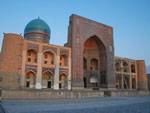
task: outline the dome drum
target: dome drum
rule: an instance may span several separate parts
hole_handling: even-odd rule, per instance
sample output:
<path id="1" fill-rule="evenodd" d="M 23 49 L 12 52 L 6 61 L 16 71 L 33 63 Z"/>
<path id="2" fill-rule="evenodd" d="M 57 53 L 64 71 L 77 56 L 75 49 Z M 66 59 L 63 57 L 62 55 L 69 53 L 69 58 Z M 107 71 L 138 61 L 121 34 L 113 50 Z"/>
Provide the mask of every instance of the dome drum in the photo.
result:
<path id="1" fill-rule="evenodd" d="M 29 32 L 31 33 L 27 33 L 24 35 L 25 39 L 35 41 L 47 43 L 49 43 L 49 39 L 47 35 L 48 34 L 34 32 Z"/>

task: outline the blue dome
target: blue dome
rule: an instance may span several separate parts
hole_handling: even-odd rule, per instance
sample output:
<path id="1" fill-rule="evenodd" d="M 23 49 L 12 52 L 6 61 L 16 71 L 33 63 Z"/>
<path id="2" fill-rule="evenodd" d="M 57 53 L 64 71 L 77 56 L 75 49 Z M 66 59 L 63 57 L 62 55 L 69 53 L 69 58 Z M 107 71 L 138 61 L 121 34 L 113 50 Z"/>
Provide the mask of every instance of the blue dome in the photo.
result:
<path id="1" fill-rule="evenodd" d="M 49 43 L 50 37 L 50 29 L 47 23 L 41 19 L 39 18 L 37 19 L 35 19 L 29 22 L 26 26 L 24 32 L 24 38 L 28 40 L 41 42 L 48 43 Z"/>
<path id="2" fill-rule="evenodd" d="M 50 36 L 50 29 L 47 23 L 41 19 L 37 18 L 39 19 L 35 19 L 29 22 L 26 26 L 24 32 L 24 36 L 27 32 L 28 33 L 34 32 L 45 33 L 49 36 Z"/>

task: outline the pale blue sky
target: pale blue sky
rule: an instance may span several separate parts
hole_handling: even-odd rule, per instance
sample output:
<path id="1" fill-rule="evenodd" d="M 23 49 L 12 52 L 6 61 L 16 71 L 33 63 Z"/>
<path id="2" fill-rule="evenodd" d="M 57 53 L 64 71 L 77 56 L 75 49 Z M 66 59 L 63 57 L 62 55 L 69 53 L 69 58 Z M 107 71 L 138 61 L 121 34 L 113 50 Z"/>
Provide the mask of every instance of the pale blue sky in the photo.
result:
<path id="1" fill-rule="evenodd" d="M 63 45 L 67 39 L 67 28 L 69 20 L 69 17 L 72 13 L 80 15 L 111 26 L 114 28 L 115 55 L 118 56 L 139 59 L 145 59 L 147 65 L 150 65 L 150 0 L 0 0 L 0 47 L 1 45 L 3 36 L 3 32 L 23 33 L 25 26 L 29 21 L 38 17 L 39 16 L 48 23 L 51 29 L 51 38 L 50 43 L 55 44 Z"/>

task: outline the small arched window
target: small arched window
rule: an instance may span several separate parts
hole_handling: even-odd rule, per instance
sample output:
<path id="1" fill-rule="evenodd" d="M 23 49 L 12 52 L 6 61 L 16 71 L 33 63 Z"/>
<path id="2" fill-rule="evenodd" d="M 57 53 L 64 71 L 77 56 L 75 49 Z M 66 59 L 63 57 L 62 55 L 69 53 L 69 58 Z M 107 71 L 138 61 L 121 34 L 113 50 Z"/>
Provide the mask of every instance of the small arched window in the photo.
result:
<path id="1" fill-rule="evenodd" d="M 129 66 L 128 65 L 128 64 L 125 60 L 123 63 L 124 68 L 125 67 Z"/>
<path id="2" fill-rule="evenodd" d="M 131 72 L 134 73 L 135 73 L 135 65 L 133 63 L 131 66 Z"/>
<path id="3" fill-rule="evenodd" d="M 60 89 L 64 89 L 67 88 L 67 75 L 63 73 L 61 75 L 60 73 L 59 80 L 59 87 Z"/>
<path id="4" fill-rule="evenodd" d="M 43 55 L 43 64 L 50 65 L 54 65 L 54 54 L 52 52 L 48 51 L 49 52 L 45 52 Z"/>
<path id="5" fill-rule="evenodd" d="M 98 60 L 94 58 L 92 59 L 91 60 L 91 68 L 95 70 L 98 70 Z"/>
<path id="6" fill-rule="evenodd" d="M 67 55 L 61 55 L 60 58 L 60 66 L 64 67 L 62 66 L 68 66 L 68 59 Z"/>
<path id="7" fill-rule="evenodd" d="M 115 66 L 116 71 L 121 71 L 121 67 L 119 62 L 117 62 L 116 61 Z"/>
<path id="8" fill-rule="evenodd" d="M 35 50 L 31 49 L 27 51 L 27 62 L 30 63 L 37 63 L 37 52 Z"/>

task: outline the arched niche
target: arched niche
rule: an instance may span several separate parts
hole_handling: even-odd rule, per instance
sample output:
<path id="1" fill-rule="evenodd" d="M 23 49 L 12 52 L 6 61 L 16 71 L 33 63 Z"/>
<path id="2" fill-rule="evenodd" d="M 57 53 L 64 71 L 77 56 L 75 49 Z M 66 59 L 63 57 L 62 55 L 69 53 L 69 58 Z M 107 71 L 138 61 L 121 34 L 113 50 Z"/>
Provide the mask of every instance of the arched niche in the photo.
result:
<path id="1" fill-rule="evenodd" d="M 53 74 L 49 71 L 45 71 L 44 73 L 43 71 L 42 78 L 42 88 L 53 88 L 54 78 Z"/>
<path id="2" fill-rule="evenodd" d="M 84 74 L 83 79 L 84 83 L 84 87 L 106 87 L 107 81 L 106 77 L 107 73 L 106 74 L 107 70 L 107 58 L 105 45 L 103 43 L 97 36 L 93 36 L 91 37 L 90 37 L 85 41 L 83 47 L 84 45 L 83 56 L 83 70 Z M 103 80 L 102 82 L 100 81 Z"/>
<path id="3" fill-rule="evenodd" d="M 33 49 L 29 49 L 28 51 L 27 49 L 27 57 L 26 58 L 28 59 L 26 59 L 28 63 L 37 63 L 37 51 Z"/>
<path id="4" fill-rule="evenodd" d="M 26 88 L 34 88 L 35 87 L 36 79 L 36 75 L 34 71 L 30 70 L 31 71 L 26 72 L 25 80 L 25 84 Z"/>

